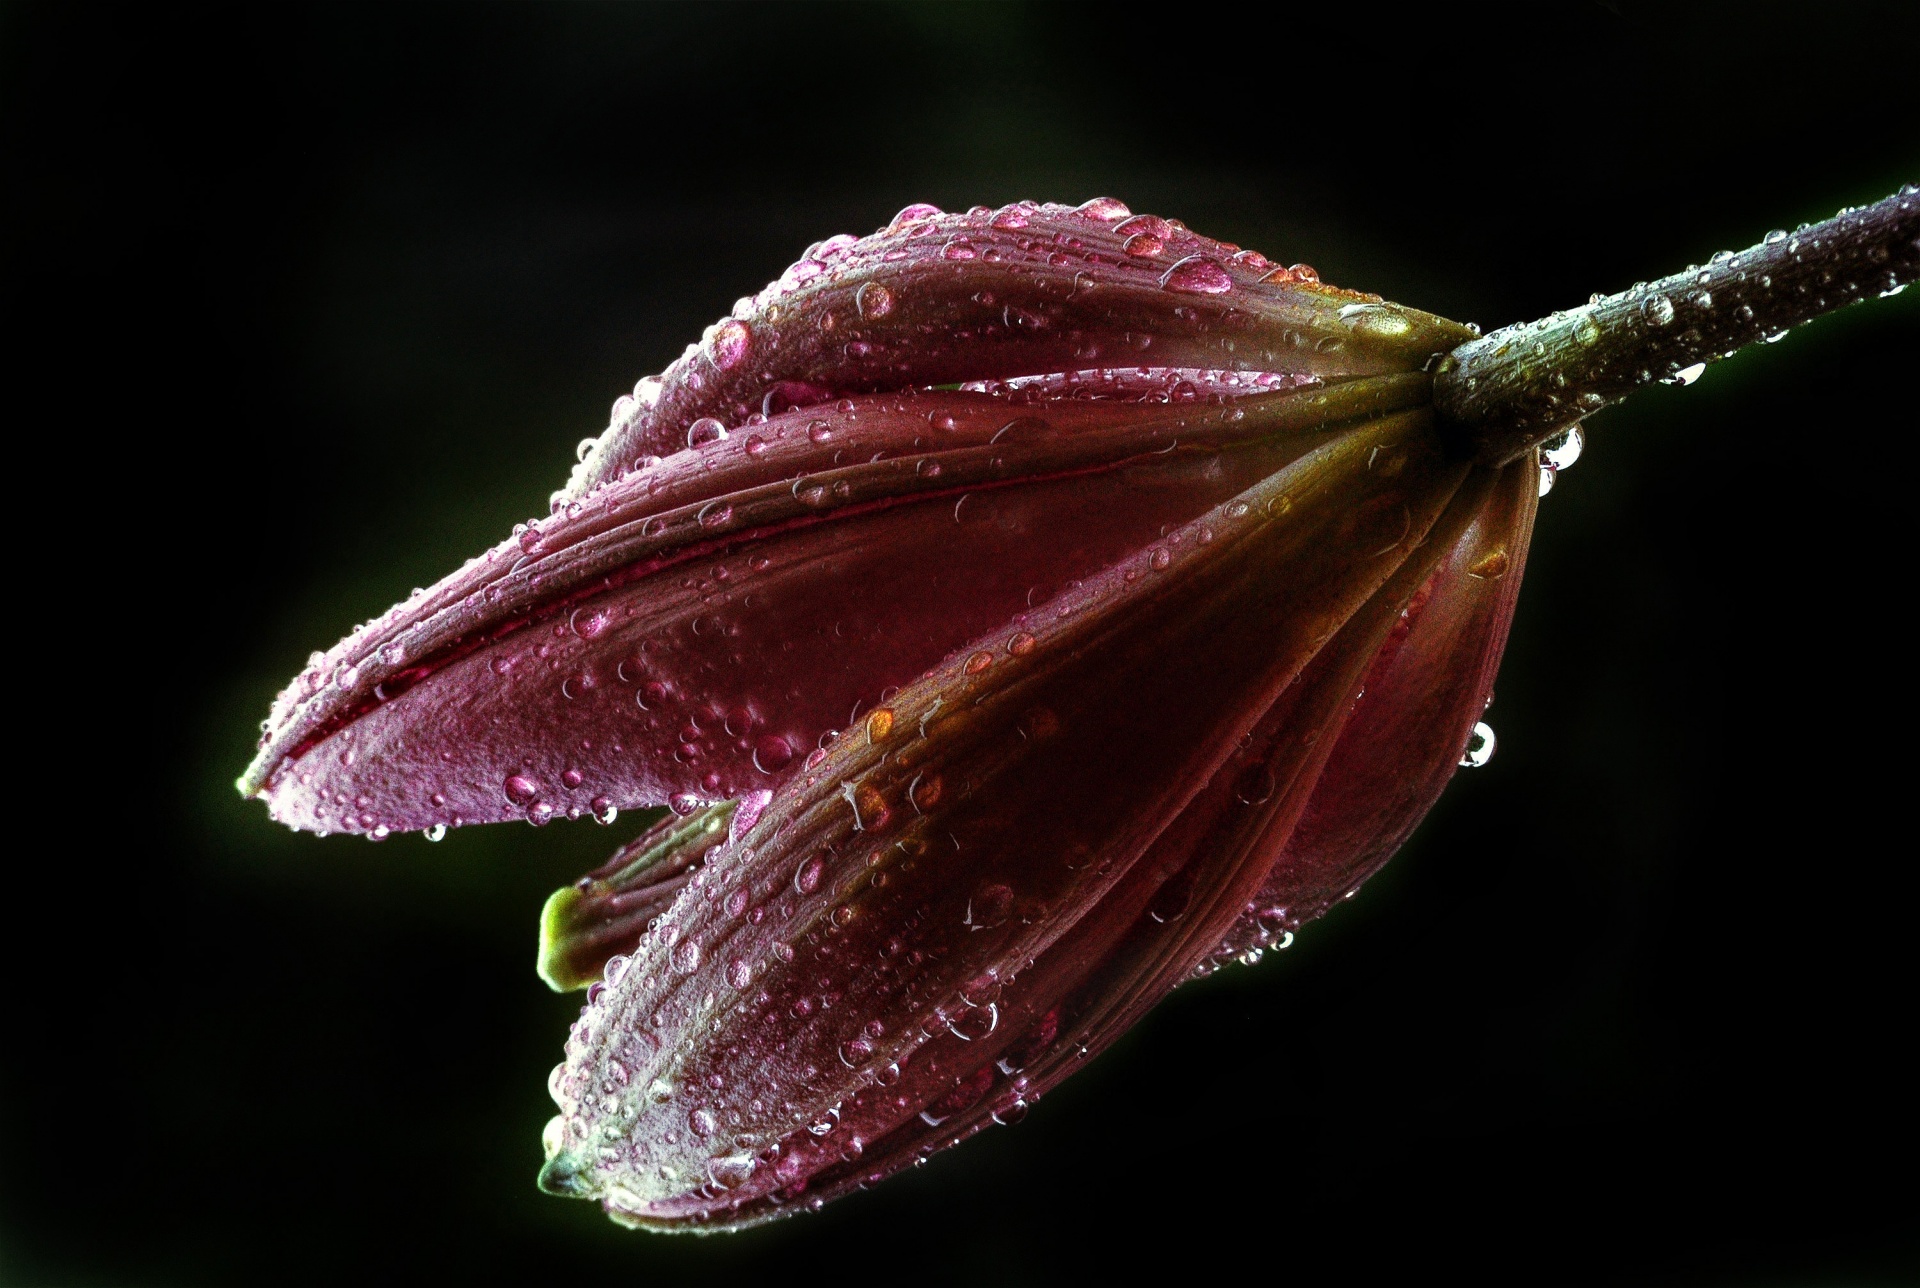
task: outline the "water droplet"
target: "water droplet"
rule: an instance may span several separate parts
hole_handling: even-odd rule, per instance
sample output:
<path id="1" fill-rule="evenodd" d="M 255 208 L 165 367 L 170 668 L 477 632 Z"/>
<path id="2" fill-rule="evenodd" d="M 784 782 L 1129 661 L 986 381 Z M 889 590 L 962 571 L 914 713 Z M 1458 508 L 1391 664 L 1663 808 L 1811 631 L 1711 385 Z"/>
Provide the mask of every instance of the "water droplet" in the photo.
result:
<path id="1" fill-rule="evenodd" d="M 533 804 L 539 795 L 539 784 L 527 776 L 517 774 L 508 777 L 503 784 L 504 793 L 509 801 L 516 805 L 524 808 Z"/>
<path id="2" fill-rule="evenodd" d="M 753 753 L 754 766 L 761 772 L 771 774 L 784 769 L 793 759 L 793 748 L 783 736 L 769 735 L 760 739 L 755 745 Z"/>
<path id="3" fill-rule="evenodd" d="M 1496 748 L 1496 738 L 1493 728 L 1487 723 L 1482 721 L 1475 724 L 1469 736 L 1462 756 L 1459 762 L 1461 767 L 1472 768 L 1482 767 L 1490 761 Z"/>
<path id="4" fill-rule="evenodd" d="M 815 419 L 808 424 L 807 430 L 809 441 L 816 444 L 823 444 L 831 441 L 834 435 L 831 423 L 823 419 Z"/>
<path id="5" fill-rule="evenodd" d="M 928 203 L 913 203 L 900 210 L 889 223 L 886 232 L 891 233 L 938 216 L 943 213 L 939 207 Z"/>
<path id="6" fill-rule="evenodd" d="M 701 951 L 697 941 L 688 938 L 675 946 L 670 955 L 672 969 L 678 974 L 690 974 L 697 969 L 701 958 Z"/>
<path id="7" fill-rule="evenodd" d="M 752 972 L 751 964 L 741 957 L 734 957 L 729 962 L 725 977 L 729 986 L 735 989 L 743 989 L 751 982 Z"/>
<path id="8" fill-rule="evenodd" d="M 729 370 L 738 365 L 747 355 L 751 347 L 752 333 L 748 324 L 737 319 L 729 319 L 720 323 L 714 328 L 707 341 L 706 353 L 715 367 L 723 371 Z"/>
<path id="9" fill-rule="evenodd" d="M 1569 468 L 1578 461 L 1584 449 L 1584 434 L 1580 427 L 1576 425 L 1543 443 L 1540 449 L 1542 462 L 1556 471 L 1562 471 Z"/>
<path id="10" fill-rule="evenodd" d="M 815 855 L 807 859 L 799 866 L 794 879 L 794 887 L 799 894 L 811 894 L 819 888 L 825 873 L 826 864 L 822 857 Z"/>
<path id="11" fill-rule="evenodd" d="M 949 1019 L 947 1023 L 948 1032 L 965 1041 L 977 1041 L 991 1034 L 997 1027 L 999 1016 L 997 1004 L 989 1003 L 983 1006 L 972 1007 Z"/>
<path id="12" fill-rule="evenodd" d="M 974 653 L 968 658 L 964 666 L 965 673 L 969 675 L 978 675 L 991 666 L 993 659 L 992 654 L 983 650 Z"/>
<path id="13" fill-rule="evenodd" d="M 1412 331 L 1412 324 L 1400 310 L 1387 305 L 1369 304 L 1354 304 L 1341 307 L 1339 317 L 1358 335 L 1391 340 L 1405 335 Z"/>
<path id="14" fill-rule="evenodd" d="M 1468 566 L 1467 572 L 1472 577 L 1482 580 L 1498 580 L 1508 572 L 1511 565 L 1511 560 L 1506 548 L 1497 548 L 1485 554 Z"/>
<path id="15" fill-rule="evenodd" d="M 447 834 L 448 829 L 445 824 L 435 824 L 425 830 L 423 834 L 427 841 L 437 843 L 444 839 Z"/>
<path id="16" fill-rule="evenodd" d="M 1235 781 L 1233 789 L 1236 800 L 1241 804 L 1252 806 L 1262 804 L 1271 798 L 1276 788 L 1276 779 L 1269 766 L 1263 763 L 1253 765 L 1244 770 Z"/>
<path id="17" fill-rule="evenodd" d="M 746 1184 L 751 1178 L 755 1167 L 755 1161 L 751 1155 L 737 1154 L 711 1159 L 708 1164 L 708 1173 L 713 1183 L 724 1190 L 735 1190 Z"/>
<path id="18" fill-rule="evenodd" d="M 1706 365 L 1703 361 L 1678 370 L 1672 376 L 1672 381 L 1682 386 L 1690 385 L 1699 379 L 1706 369 Z"/>
<path id="19" fill-rule="evenodd" d="M 689 448 L 697 449 L 728 438 L 727 431 L 719 420 L 709 417 L 703 417 L 696 420 L 688 427 L 686 439 Z"/>
<path id="20" fill-rule="evenodd" d="M 873 1044 L 864 1038 L 856 1038 L 842 1044 L 839 1050 L 841 1062 L 850 1068 L 857 1068 L 872 1056 Z"/>
<path id="21" fill-rule="evenodd" d="M 593 798 L 590 802 L 589 807 L 595 822 L 603 825 L 609 825 L 617 819 L 618 810 L 609 796 L 601 795 Z"/>
<path id="22" fill-rule="evenodd" d="M 1103 222 L 1111 222 L 1125 218 L 1132 213 L 1129 207 L 1119 200 L 1109 197 L 1097 197 L 1082 204 L 1076 211 L 1080 215 Z"/>
<path id="23" fill-rule="evenodd" d="M 562 773 L 562 784 L 569 789 L 576 789 L 580 787 L 584 780 L 582 773 L 578 769 L 569 768 Z"/>
<path id="24" fill-rule="evenodd" d="M 963 924 L 974 930 L 989 929 L 1004 923 L 1010 913 L 1014 897 L 1011 887 L 1000 883 L 990 883 L 980 887 L 969 901 Z"/>
<path id="25" fill-rule="evenodd" d="M 870 743 L 879 743 L 888 737 L 894 727 L 894 713 L 888 708 L 879 708 L 868 715 L 866 722 L 866 730 Z"/>
<path id="26" fill-rule="evenodd" d="M 1601 339 L 1602 331 L 1596 320 L 1590 315 L 1583 315 L 1574 325 L 1572 333 L 1576 343 L 1585 346 L 1592 346 Z"/>
<path id="27" fill-rule="evenodd" d="M 964 237 L 954 237 L 942 246 L 942 257 L 950 261 L 968 261 L 977 257 L 977 252 L 971 241 Z"/>
<path id="28" fill-rule="evenodd" d="M 719 1123 L 715 1114 L 709 1109 L 702 1107 L 689 1115 L 689 1128 L 695 1136 L 704 1138 L 713 1135 L 719 1128 Z"/>
<path id="29" fill-rule="evenodd" d="M 894 306 L 893 294 L 886 287 L 876 282 L 868 282 L 859 289 L 856 296 L 856 305 L 862 318 L 871 321 L 883 318 L 890 314 Z"/>
<path id="30" fill-rule="evenodd" d="M 1026 632 L 1021 632 L 1013 636 L 1008 645 L 1008 653 L 1015 656 L 1023 656 L 1031 652 L 1036 644 L 1036 637 Z"/>
<path id="31" fill-rule="evenodd" d="M 698 513 L 697 520 L 702 527 L 719 527 L 729 522 L 733 516 L 733 506 L 723 498 L 707 502 Z"/>
<path id="32" fill-rule="evenodd" d="M 1666 326 L 1672 321 L 1674 314 L 1672 302 L 1665 295 L 1656 293 L 1644 300 L 1641 306 L 1642 317 L 1652 326 Z"/>
<path id="33" fill-rule="evenodd" d="M 688 816 L 700 809 L 705 802 L 699 797 L 689 792 L 680 792 L 670 796 L 668 803 L 671 810 L 677 815 L 684 817 Z"/>
<path id="34" fill-rule="evenodd" d="M 1169 291 L 1188 294 L 1221 294 L 1233 290 L 1233 281 L 1225 268 L 1215 260 L 1203 255 L 1191 255 L 1172 265 L 1161 277 L 1160 286 Z"/>
<path id="35" fill-rule="evenodd" d="M 1556 483 L 1556 471 L 1549 466 L 1543 465 L 1539 467 L 1538 491 L 1537 495 L 1543 498 L 1551 492 Z"/>
<path id="36" fill-rule="evenodd" d="M 908 800 L 918 813 L 924 814 L 938 803 L 943 793 L 943 777 L 937 773 L 925 771 L 915 777 L 908 789 Z"/>
<path id="37" fill-rule="evenodd" d="M 580 440 L 576 446 L 576 462 L 583 462 L 598 443 L 598 437 L 587 437 Z"/>

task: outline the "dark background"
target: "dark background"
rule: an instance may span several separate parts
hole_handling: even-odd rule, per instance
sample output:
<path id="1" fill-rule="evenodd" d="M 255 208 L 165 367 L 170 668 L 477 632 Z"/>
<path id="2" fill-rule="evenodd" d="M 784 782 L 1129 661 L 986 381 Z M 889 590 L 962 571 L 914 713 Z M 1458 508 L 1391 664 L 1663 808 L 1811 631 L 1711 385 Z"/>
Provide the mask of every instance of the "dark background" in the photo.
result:
<path id="1" fill-rule="evenodd" d="M 1874 302 L 1597 418 L 1587 457 L 1546 502 L 1497 705 L 1500 755 L 1459 782 L 1391 868 L 1287 953 L 1186 989 L 1029 1117 L 820 1215 L 708 1240 L 637 1235 L 533 1188 L 550 1067 L 577 1001 L 551 996 L 531 973 L 538 904 L 616 839 L 588 825 L 470 829 L 438 845 L 289 835 L 231 791 L 272 695 L 313 650 L 539 513 L 613 399 L 821 236 L 882 225 L 899 206 L 1114 196 L 1352 285 L 1489 327 L 1578 302 L 1920 179 L 1911 85 L 1920 14 L 1912 5 L 1621 4 L 1438 8 L 1410 21 L 1371 4 L 1250 10 L 1002 5 L 249 7 L 6 5 L 0 13 L 12 562 L 13 713 L 5 1035 L 0 1056 L 0 1282 L 33 1286 L 298 1283 L 416 1276 L 503 1283 L 811 1280 L 1013 1284 L 1118 1275 L 1170 1256 L 1193 1281 L 1434 1276 L 1546 1284 L 1891 1285 L 1920 1273 L 1913 1184 L 1912 750 L 1910 594 L 1916 297 Z"/>

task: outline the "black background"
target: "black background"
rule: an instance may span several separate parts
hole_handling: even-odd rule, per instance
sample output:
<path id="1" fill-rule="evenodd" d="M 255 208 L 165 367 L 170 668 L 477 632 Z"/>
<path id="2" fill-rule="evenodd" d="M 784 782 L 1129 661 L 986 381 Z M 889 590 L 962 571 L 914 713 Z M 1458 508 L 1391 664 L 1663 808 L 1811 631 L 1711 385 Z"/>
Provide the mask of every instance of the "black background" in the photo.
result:
<path id="1" fill-rule="evenodd" d="M 1120 1274 L 1170 1256 L 1189 1278 L 1459 1276 L 1545 1284 L 1896 1284 L 1919 1272 L 1912 1180 L 1913 996 L 1911 631 L 1914 296 L 1871 303 L 1604 414 L 1543 513 L 1497 704 L 1500 755 L 1460 780 L 1393 866 L 1289 952 L 1186 989 L 1027 1118 L 822 1214 L 714 1240 L 637 1235 L 533 1188 L 546 1078 L 574 1007 L 532 976 L 534 917 L 545 891 L 598 862 L 616 838 L 589 826 L 475 828 L 438 845 L 289 835 L 231 791 L 272 695 L 315 649 L 539 513 L 611 401 L 820 237 L 882 225 L 899 206 L 1114 196 L 1357 287 L 1489 327 L 1578 302 L 1920 179 L 1910 73 L 1920 22 L 1912 5 L 1622 4 L 1241 10 L 1007 5 L 4 8 L 1 26 L 12 525 L 7 1017 L 0 1067 L 0 1283 L 46 1285 L 292 1283 L 430 1276 L 513 1283 L 696 1279 L 1023 1283 Z"/>

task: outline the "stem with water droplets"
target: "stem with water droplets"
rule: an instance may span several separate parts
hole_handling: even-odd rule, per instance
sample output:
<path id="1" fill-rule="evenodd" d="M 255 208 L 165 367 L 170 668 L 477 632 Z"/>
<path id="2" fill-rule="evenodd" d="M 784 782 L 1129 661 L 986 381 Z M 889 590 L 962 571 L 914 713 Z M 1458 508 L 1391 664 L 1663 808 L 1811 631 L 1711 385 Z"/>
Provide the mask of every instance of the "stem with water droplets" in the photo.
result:
<path id="1" fill-rule="evenodd" d="M 1441 415 L 1464 449 L 1485 463 L 1504 463 L 1650 382 L 1688 378 L 1688 371 L 1856 301 L 1899 291 L 1920 275 L 1920 190 L 1909 184 L 1892 196 L 1787 234 L 1776 232 L 1743 252 L 1716 254 L 1710 262 L 1537 321 L 1504 328 L 1455 349 L 1436 370 L 1434 396 Z"/>

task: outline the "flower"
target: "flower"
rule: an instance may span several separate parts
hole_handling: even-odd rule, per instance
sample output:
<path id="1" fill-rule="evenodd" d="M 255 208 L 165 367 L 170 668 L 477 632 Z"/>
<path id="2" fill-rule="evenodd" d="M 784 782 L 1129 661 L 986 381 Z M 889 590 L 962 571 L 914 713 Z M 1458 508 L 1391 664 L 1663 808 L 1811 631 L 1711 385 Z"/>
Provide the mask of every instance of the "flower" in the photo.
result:
<path id="1" fill-rule="evenodd" d="M 1523 570 L 1537 496 L 1577 448 L 1570 425 L 1588 405 L 1550 384 L 1494 449 L 1435 412 L 1435 385 L 1520 346 L 1352 291 L 1105 201 L 948 214 L 911 206 L 873 238 L 826 241 L 616 408 L 549 514 L 314 659 L 280 698 L 242 787 L 294 827 L 370 834 L 670 805 L 672 812 L 546 906 L 539 968 L 555 988 L 590 986 L 552 1090 L 543 1188 L 601 1200 L 616 1221 L 668 1229 L 738 1227 L 869 1184 L 1028 1106 L 1183 981 L 1286 941 L 1377 871 L 1431 806 L 1479 732 Z M 1593 306 L 1610 363 L 1644 314 L 1619 298 Z M 1592 347 L 1589 315 L 1553 323 Z"/>

